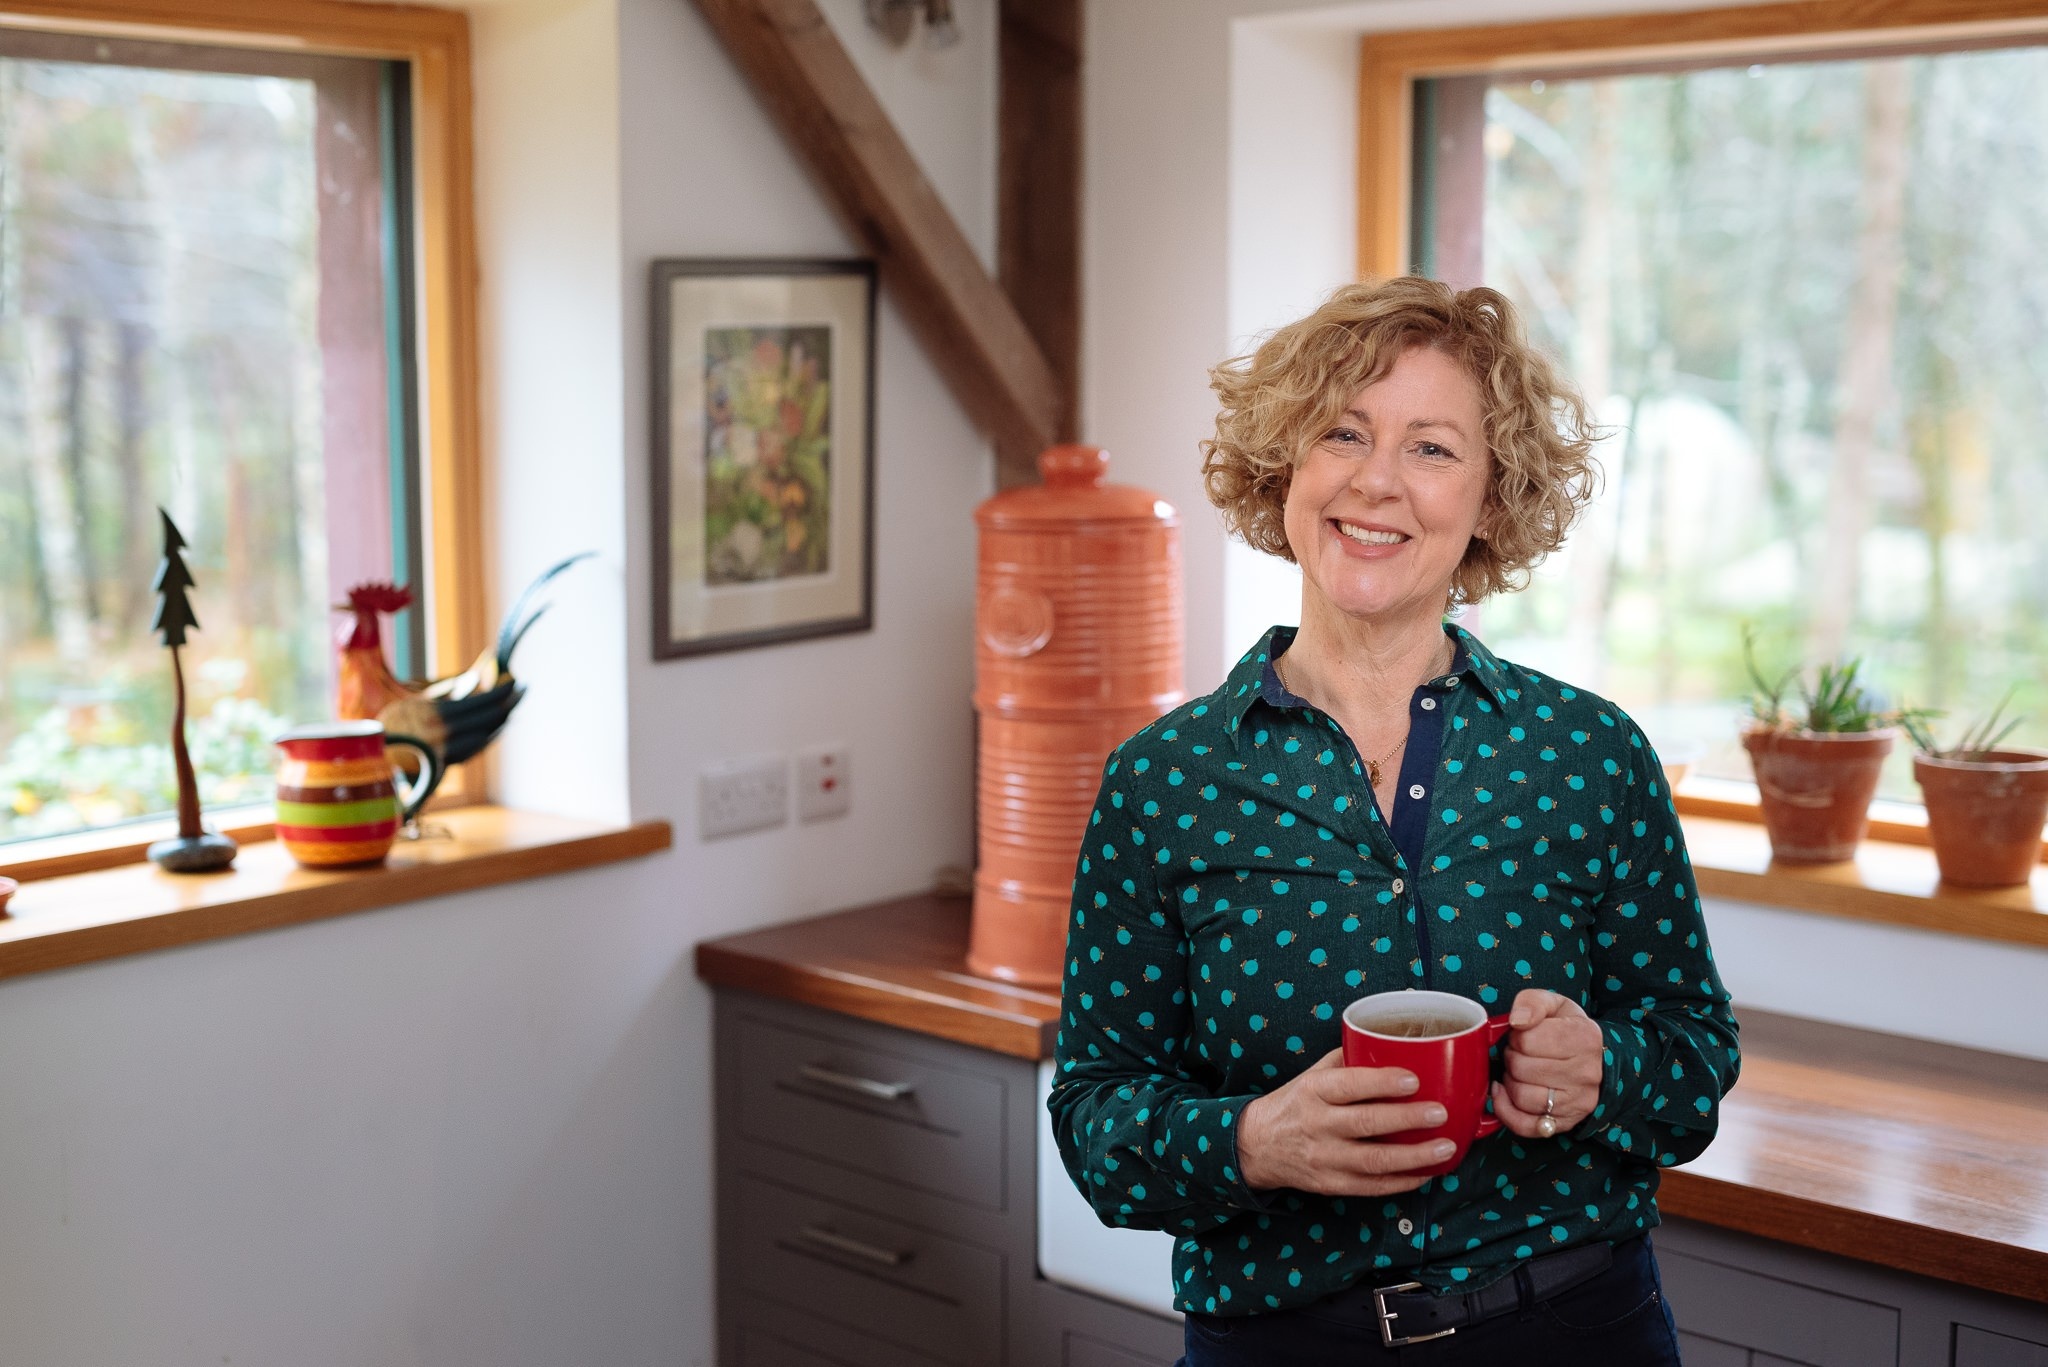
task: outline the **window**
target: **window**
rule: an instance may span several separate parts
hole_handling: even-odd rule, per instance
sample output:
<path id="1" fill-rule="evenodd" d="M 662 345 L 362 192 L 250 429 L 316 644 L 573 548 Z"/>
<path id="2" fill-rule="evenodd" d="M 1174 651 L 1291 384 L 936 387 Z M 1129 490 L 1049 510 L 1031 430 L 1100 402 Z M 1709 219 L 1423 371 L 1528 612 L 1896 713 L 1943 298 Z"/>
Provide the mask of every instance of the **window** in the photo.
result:
<path id="1" fill-rule="evenodd" d="M 270 737 L 284 722 L 331 714 L 337 595 L 361 579 L 394 578 L 423 590 L 424 603 L 391 624 L 402 674 L 473 654 L 483 636 L 478 548 L 465 20 L 458 13 L 373 7 L 270 5 L 259 22 L 232 0 L 192 0 L 172 31 L 138 8 L 147 37 L 107 24 L 72 34 L 32 17 L 40 0 L 27 0 L 0 31 L 0 864 L 37 857 L 23 839 L 111 827 L 170 810 L 168 658 L 148 629 L 160 540 L 154 508 L 167 508 L 188 536 L 201 629 L 185 651 L 193 749 L 209 811 L 269 800 Z"/>
<path id="2" fill-rule="evenodd" d="M 1871 46 L 1675 55 L 1595 64 L 1580 56 L 1414 81 L 1408 237 L 1417 268 L 1455 283 L 1493 284 L 1517 302 L 1535 339 L 1564 363 L 1608 426 L 1605 495 L 1567 549 L 1539 570 L 1529 591 L 1483 604 L 1475 625 L 1501 653 L 1606 692 L 1631 710 L 1668 756 L 1711 778 L 1749 779 L 1736 734 L 1744 693 L 1743 626 L 1754 624 L 1765 670 L 1856 654 L 1889 699 L 1945 709 L 1947 734 L 2011 694 L 2026 722 L 2009 743 L 2048 746 L 2048 547 L 2035 513 L 2048 497 L 2048 443 L 2037 420 L 2048 366 L 2048 288 L 2034 251 L 2048 212 L 2048 38 L 2002 35 L 1994 47 L 1958 34 L 1916 51 Z M 1907 746 L 1897 749 L 1880 795 L 1916 802 Z"/>
<path id="3" fill-rule="evenodd" d="M 158 505 L 169 509 L 190 540 L 204 627 L 186 653 L 193 750 L 205 802 L 216 807 L 266 799 L 269 738 L 289 722 L 331 712 L 330 606 L 352 581 L 409 576 L 418 561 L 406 258 L 405 75 L 391 63 L 0 31 L 0 174 L 5 180 L 5 241 L 0 247 L 0 764 L 0 839 L 70 832 L 169 811 L 176 798 L 164 745 L 169 708 L 166 658 L 151 633 Z M 402 623 L 398 641 L 416 656 L 421 634 Z"/>

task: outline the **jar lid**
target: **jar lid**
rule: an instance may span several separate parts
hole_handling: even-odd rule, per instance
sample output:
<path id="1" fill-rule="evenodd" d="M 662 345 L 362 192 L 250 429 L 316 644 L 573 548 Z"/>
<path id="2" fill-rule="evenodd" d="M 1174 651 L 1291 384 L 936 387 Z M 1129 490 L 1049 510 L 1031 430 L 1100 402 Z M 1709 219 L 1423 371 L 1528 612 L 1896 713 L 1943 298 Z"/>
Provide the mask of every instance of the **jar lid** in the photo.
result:
<path id="1" fill-rule="evenodd" d="M 1043 483 L 1003 491 L 982 503 L 975 512 L 976 521 L 985 528 L 1022 528 L 1124 522 L 1177 525 L 1177 511 L 1168 503 L 1142 488 L 1105 483 L 1110 457 L 1102 448 L 1066 443 L 1046 449 L 1036 460 Z"/>

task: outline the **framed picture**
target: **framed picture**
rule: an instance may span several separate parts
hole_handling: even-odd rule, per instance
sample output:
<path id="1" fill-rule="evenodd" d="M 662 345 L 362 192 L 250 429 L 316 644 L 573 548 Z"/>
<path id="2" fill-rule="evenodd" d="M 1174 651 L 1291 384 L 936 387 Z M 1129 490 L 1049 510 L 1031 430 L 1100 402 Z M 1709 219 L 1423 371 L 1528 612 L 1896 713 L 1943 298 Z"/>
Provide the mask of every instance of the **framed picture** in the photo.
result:
<path id="1" fill-rule="evenodd" d="M 870 260 L 657 260 L 652 265 L 653 379 L 654 654 L 673 658 L 867 629 L 872 626 L 872 451 L 876 269 Z"/>

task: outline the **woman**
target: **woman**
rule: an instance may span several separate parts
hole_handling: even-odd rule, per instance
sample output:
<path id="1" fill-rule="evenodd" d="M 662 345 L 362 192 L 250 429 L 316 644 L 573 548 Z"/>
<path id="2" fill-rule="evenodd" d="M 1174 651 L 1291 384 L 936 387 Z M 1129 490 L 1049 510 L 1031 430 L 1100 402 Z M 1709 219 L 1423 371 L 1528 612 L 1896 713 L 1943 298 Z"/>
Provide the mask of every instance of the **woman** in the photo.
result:
<path id="1" fill-rule="evenodd" d="M 1635 724 L 1613 704 L 1493 656 L 1446 612 L 1521 583 L 1591 497 L 1590 430 L 1583 405 L 1524 340 L 1506 298 L 1407 278 L 1342 288 L 1315 312 L 1211 375 L 1222 406 L 1204 468 L 1210 493 L 1236 533 L 1302 568 L 1301 628 L 1273 628 L 1215 691 L 1166 715 L 1111 756 L 1078 870 L 1050 1112 L 1067 1169 L 1106 1223 L 1171 1230 L 1189 1366 L 1382 1363 L 1665 1364 L 1679 1359 L 1645 1231 L 1655 1225 L 1658 1169 L 1700 1153 L 1738 1068 L 1736 1025 L 1709 950 L 1681 834 L 1656 756 Z M 1408 986 L 1454 992 L 1513 1014 L 1490 1104 L 1508 1132 L 1478 1142 L 1451 1176 L 1423 1179 L 1436 1148 L 1378 1139 L 1442 1120 L 1405 1070 L 1342 1067 L 1338 1017 L 1356 997 Z"/>

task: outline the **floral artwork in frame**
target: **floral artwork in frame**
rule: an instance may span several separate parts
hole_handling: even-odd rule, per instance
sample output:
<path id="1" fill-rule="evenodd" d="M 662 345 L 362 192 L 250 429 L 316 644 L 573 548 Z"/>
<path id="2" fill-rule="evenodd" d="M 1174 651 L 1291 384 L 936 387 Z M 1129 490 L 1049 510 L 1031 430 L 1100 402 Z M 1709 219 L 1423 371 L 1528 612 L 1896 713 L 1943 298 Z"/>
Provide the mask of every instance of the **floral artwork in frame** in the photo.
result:
<path id="1" fill-rule="evenodd" d="M 656 657 L 671 658 L 866 629 L 872 625 L 872 418 L 875 269 L 868 261 L 661 261 L 653 263 L 653 484 Z"/>

